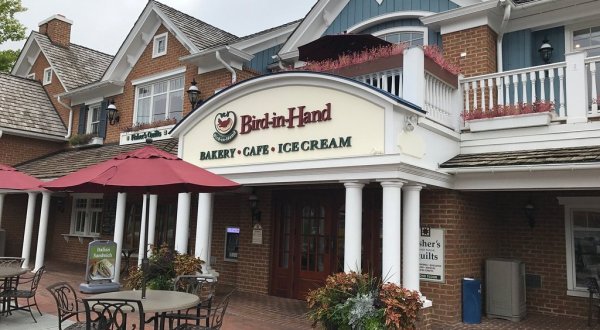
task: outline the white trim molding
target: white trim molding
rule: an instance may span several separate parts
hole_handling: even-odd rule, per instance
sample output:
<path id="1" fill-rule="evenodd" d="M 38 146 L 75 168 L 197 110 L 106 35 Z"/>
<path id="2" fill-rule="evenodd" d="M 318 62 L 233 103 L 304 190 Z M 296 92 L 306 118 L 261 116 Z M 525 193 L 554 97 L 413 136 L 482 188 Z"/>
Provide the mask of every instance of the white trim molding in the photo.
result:
<path id="1" fill-rule="evenodd" d="M 173 76 L 181 74 L 186 72 L 186 67 L 184 66 L 182 67 L 178 67 L 178 68 L 166 71 L 160 72 L 147 76 L 137 79 L 130 81 L 133 86 L 144 84 L 148 82 L 150 82 L 167 78 Z"/>
<path id="2" fill-rule="evenodd" d="M 373 33 L 374 36 L 380 37 L 387 34 L 402 32 L 419 32 L 423 33 L 423 43 L 424 45 L 428 45 L 428 28 L 423 26 L 402 26 L 398 27 L 390 28 L 378 31 Z"/>
<path id="3" fill-rule="evenodd" d="M 53 72 L 52 67 L 44 68 L 42 80 L 43 85 L 47 85 L 51 83 L 52 81 Z"/>
<path id="4" fill-rule="evenodd" d="M 168 32 L 164 32 L 164 33 L 154 36 L 152 50 L 153 48 L 152 54 L 152 58 L 156 58 L 167 54 L 168 48 Z M 164 37 L 164 48 L 161 52 L 159 49 L 160 42 Z"/>
<path id="5" fill-rule="evenodd" d="M 345 31 L 348 33 L 355 33 L 360 32 L 366 29 L 386 22 L 400 19 L 411 18 L 418 18 L 430 16 L 435 14 L 434 12 L 424 11 L 403 11 L 399 12 L 394 12 L 376 16 L 361 22 L 350 27 Z"/>

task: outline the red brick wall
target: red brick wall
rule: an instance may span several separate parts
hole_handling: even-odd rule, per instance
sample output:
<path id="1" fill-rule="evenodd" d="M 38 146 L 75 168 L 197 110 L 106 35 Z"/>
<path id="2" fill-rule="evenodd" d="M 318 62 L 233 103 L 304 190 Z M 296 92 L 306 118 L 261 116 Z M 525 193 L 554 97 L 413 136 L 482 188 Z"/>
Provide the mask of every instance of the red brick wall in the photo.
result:
<path id="1" fill-rule="evenodd" d="M 68 127 L 69 110 L 59 103 L 55 95 L 65 92 L 65 90 L 57 75 L 53 69 L 51 83 L 43 86 L 45 89 L 51 101 L 55 108 L 58 112 L 62 120 L 66 127 Z M 42 82 L 43 78 L 44 69 L 49 68 L 50 64 L 41 51 L 28 74 L 35 73 L 35 80 Z M 67 104 L 69 103 L 68 99 L 63 99 L 61 100 Z M 76 124 L 75 126 L 75 133 L 76 131 Z"/>
<path id="2" fill-rule="evenodd" d="M 431 318 L 434 323 L 451 324 L 461 322 L 461 290 L 463 277 L 471 277 L 482 279 L 483 262 L 485 258 L 496 256 L 499 241 L 495 238 L 498 208 L 492 195 L 484 193 L 475 193 L 446 190 L 426 190 L 421 192 L 421 224 L 437 228 L 445 228 L 445 283 L 438 283 L 421 281 L 421 291 L 428 299 L 433 301 L 433 312 Z"/>
<path id="3" fill-rule="evenodd" d="M 64 148 L 66 142 L 54 142 L 5 134 L 0 137 L 0 163 L 10 165 L 14 165 L 58 151 Z"/>
<path id="4" fill-rule="evenodd" d="M 52 19 L 52 20 L 40 26 L 39 27 L 39 32 L 48 36 L 53 43 L 63 47 L 68 47 L 70 43 L 71 24 L 57 19 Z"/>
<path id="5" fill-rule="evenodd" d="M 198 82 L 198 87 L 201 92 L 201 97 L 204 101 L 216 93 L 215 91 L 222 89 L 231 85 L 231 73 L 227 69 L 223 68 L 223 69 L 218 70 L 202 74 L 196 77 L 196 81 Z M 246 69 L 242 71 L 236 69 L 236 78 L 238 83 L 242 81 L 254 77 L 259 75 L 253 72 Z"/>
<path id="6" fill-rule="evenodd" d="M 496 56 L 497 52 L 496 45 L 497 35 L 488 25 L 473 28 L 442 35 L 444 56 L 451 61 L 460 65 L 462 69 L 462 73 L 467 77 L 496 72 L 497 66 L 496 62 L 497 58 Z M 459 57 L 462 52 L 466 53 L 466 57 Z"/>

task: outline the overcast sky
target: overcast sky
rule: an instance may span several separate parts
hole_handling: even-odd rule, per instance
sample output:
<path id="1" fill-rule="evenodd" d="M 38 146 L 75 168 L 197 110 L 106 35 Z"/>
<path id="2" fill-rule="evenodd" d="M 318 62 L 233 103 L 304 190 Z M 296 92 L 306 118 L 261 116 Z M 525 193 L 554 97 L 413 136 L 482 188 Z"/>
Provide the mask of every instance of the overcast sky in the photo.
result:
<path id="1" fill-rule="evenodd" d="M 71 36 L 71 42 L 114 55 L 146 5 L 147 0 L 22 0 L 23 5 L 29 9 L 16 17 L 27 27 L 27 35 L 33 30 L 37 31 L 39 22 L 55 14 L 61 14 L 73 21 Z M 316 0 L 160 0 L 160 2 L 217 27 L 238 36 L 243 36 L 302 18 L 306 15 Z M 25 42 L 8 42 L 0 45 L 0 50 L 9 49 L 20 49 Z"/>

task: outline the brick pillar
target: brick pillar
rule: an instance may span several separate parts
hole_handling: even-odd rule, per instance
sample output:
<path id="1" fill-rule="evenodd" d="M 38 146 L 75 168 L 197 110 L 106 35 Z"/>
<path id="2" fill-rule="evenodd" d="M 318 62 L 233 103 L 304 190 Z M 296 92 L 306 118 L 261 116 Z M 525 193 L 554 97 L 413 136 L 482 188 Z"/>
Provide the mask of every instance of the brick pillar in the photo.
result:
<path id="1" fill-rule="evenodd" d="M 64 16 L 60 15 L 55 15 L 39 23 L 39 33 L 46 35 L 55 44 L 64 47 L 69 47 L 70 43 L 71 26 L 73 22 L 69 20 Z"/>
<path id="2" fill-rule="evenodd" d="M 497 72 L 497 49 L 496 45 L 497 39 L 497 34 L 489 26 L 486 25 L 442 35 L 444 55 L 447 59 L 460 65 L 463 73 L 465 77 L 475 76 Z M 461 53 L 466 53 L 466 56 L 460 57 Z"/>

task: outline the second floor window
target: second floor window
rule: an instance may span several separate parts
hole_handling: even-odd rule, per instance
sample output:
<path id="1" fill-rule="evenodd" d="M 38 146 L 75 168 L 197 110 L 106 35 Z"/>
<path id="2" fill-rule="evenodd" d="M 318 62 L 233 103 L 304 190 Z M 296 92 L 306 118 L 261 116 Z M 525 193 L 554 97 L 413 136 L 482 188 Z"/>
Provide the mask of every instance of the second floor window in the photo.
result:
<path id="1" fill-rule="evenodd" d="M 134 124 L 143 123 L 150 123 L 156 121 L 169 119 L 173 118 L 179 121 L 182 117 L 183 111 L 184 77 L 180 76 L 144 85 L 137 87 L 137 107 L 136 116 Z"/>
<path id="2" fill-rule="evenodd" d="M 574 30 L 572 38 L 573 42 L 572 46 L 574 50 L 587 50 L 588 56 L 595 56 L 600 55 L 600 26 L 595 26 L 582 29 Z"/>
<path id="3" fill-rule="evenodd" d="M 417 46 L 421 46 L 425 44 L 424 33 L 420 31 L 401 31 L 397 32 L 393 32 L 381 35 L 378 37 L 380 38 L 394 44 L 402 43 L 406 43 L 410 47 Z"/>
<path id="4" fill-rule="evenodd" d="M 87 122 L 86 133 L 89 134 L 93 134 L 97 135 L 99 132 L 100 115 L 101 111 L 101 107 L 100 103 L 89 106 L 89 109 L 87 113 Z"/>

